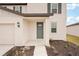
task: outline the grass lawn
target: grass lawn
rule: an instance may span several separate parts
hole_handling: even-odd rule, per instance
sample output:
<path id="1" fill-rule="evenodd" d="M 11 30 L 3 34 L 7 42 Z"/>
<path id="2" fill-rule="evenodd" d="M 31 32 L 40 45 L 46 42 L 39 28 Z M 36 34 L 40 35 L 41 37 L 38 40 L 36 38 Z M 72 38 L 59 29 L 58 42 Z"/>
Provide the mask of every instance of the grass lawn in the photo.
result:
<path id="1" fill-rule="evenodd" d="M 79 45 L 79 37 L 67 34 L 67 39 L 68 41 L 76 44 Z"/>

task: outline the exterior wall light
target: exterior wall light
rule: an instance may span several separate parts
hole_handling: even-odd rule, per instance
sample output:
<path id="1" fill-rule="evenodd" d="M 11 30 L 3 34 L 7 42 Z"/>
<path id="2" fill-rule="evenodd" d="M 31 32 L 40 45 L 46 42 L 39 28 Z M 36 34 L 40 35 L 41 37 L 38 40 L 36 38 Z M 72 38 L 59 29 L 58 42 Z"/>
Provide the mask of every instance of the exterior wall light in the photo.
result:
<path id="1" fill-rule="evenodd" d="M 17 22 L 17 27 L 20 28 L 20 22 Z"/>

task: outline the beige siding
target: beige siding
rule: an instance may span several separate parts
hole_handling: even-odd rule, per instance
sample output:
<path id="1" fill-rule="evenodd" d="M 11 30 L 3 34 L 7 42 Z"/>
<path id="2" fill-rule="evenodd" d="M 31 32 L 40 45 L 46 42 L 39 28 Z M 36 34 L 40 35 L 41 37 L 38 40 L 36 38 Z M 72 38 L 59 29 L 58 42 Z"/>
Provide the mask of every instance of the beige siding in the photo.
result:
<path id="1" fill-rule="evenodd" d="M 67 27 L 67 34 L 76 35 L 74 36 L 79 36 L 79 25 L 75 25 L 73 26 Z"/>

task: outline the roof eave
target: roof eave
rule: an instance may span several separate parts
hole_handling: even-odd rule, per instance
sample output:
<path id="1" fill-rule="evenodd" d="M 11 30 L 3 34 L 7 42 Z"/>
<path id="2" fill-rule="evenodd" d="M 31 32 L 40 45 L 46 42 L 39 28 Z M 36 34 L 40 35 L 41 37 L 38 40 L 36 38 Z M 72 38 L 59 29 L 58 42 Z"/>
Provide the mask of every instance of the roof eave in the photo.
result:
<path id="1" fill-rule="evenodd" d="M 67 27 L 78 25 L 79 25 L 79 23 L 75 23 L 75 24 L 68 25 Z"/>
<path id="2" fill-rule="evenodd" d="M 0 3 L 0 5 L 27 5 L 27 3 Z"/>
<path id="3" fill-rule="evenodd" d="M 29 13 L 27 14 L 23 14 L 25 18 L 26 17 L 46 17 L 53 16 L 53 13 L 48 14 L 50 13 Z"/>
<path id="4" fill-rule="evenodd" d="M 14 11 L 4 7 L 0 7 L 0 9 L 13 13 L 20 16 L 27 17 L 46 17 L 53 16 L 53 13 L 27 13 L 25 14 Z"/>

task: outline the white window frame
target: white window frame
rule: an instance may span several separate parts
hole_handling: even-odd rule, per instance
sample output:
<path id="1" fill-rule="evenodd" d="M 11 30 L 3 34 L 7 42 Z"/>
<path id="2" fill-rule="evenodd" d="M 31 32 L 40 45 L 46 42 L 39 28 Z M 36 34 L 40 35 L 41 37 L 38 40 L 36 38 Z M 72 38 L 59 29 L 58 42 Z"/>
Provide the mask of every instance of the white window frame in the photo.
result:
<path id="1" fill-rule="evenodd" d="M 57 33 L 57 22 L 51 22 L 51 34 L 52 33 Z M 56 28 L 55 32 L 53 30 L 52 32 L 52 28 Z"/>
<path id="2" fill-rule="evenodd" d="M 56 5 L 57 13 L 58 13 L 58 3 L 51 3 L 51 7 L 50 11 L 52 14 L 52 9 L 54 9 L 56 8 L 53 8 L 53 4 L 56 4 L 57 6 Z"/>

